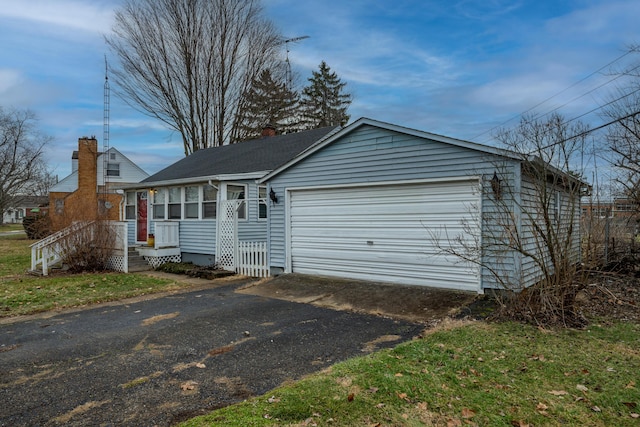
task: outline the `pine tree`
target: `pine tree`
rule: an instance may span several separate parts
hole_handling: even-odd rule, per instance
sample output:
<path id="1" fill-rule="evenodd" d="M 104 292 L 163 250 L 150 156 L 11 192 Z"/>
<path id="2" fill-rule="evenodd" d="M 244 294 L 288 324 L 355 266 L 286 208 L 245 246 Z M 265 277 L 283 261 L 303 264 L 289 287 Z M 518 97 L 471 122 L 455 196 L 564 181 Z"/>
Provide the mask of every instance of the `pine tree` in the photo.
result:
<path id="1" fill-rule="evenodd" d="M 348 121 L 350 117 L 347 113 L 348 106 L 352 103 L 351 95 L 343 92 L 346 83 L 341 81 L 335 72 L 331 72 L 330 67 L 323 60 L 319 66 L 319 71 L 313 71 L 312 77 L 308 79 L 310 84 L 303 89 L 301 102 L 300 103 L 303 120 L 303 127 L 306 129 L 312 129 L 326 126 L 345 125 Z"/>
<path id="2" fill-rule="evenodd" d="M 246 103 L 245 117 L 242 127 L 242 137 L 238 140 L 244 140 L 256 138 L 260 136 L 263 128 L 268 125 L 273 126 L 279 134 L 291 133 L 299 130 L 299 118 L 297 113 L 299 97 L 297 93 L 289 89 L 284 81 L 280 82 L 276 81 L 269 70 L 264 70 L 252 83 L 251 87 L 246 96 Z"/>

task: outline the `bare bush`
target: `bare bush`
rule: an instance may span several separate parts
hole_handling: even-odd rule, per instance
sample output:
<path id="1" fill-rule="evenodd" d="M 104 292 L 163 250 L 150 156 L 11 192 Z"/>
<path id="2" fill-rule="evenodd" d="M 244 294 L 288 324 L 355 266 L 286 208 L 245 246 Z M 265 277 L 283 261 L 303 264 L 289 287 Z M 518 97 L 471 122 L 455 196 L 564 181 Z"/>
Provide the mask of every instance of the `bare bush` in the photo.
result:
<path id="1" fill-rule="evenodd" d="M 59 242 L 60 253 L 64 254 L 62 262 L 70 272 L 102 271 L 107 269 L 109 259 L 114 253 L 116 245 L 116 232 L 108 221 L 100 221 L 89 222 L 77 231 L 61 239 Z"/>
<path id="2" fill-rule="evenodd" d="M 581 325 L 584 321 L 574 306 L 575 297 L 584 282 L 580 274 L 580 200 L 588 188 L 572 167 L 583 146 L 585 127 L 579 124 L 569 124 L 558 114 L 545 119 L 523 118 L 517 128 L 500 131 L 496 137 L 508 150 L 505 157 L 492 159 L 495 172 L 492 176 L 476 172 L 483 176 L 482 235 L 473 241 L 461 236 L 456 242 L 438 242 L 440 249 L 465 261 L 480 265 L 484 275 L 496 290 L 501 307 L 500 315 L 536 324 Z"/>
<path id="3" fill-rule="evenodd" d="M 28 239 L 33 240 L 41 239 L 51 234 L 51 228 L 50 217 L 47 215 L 34 215 L 23 218 L 22 224 Z"/>

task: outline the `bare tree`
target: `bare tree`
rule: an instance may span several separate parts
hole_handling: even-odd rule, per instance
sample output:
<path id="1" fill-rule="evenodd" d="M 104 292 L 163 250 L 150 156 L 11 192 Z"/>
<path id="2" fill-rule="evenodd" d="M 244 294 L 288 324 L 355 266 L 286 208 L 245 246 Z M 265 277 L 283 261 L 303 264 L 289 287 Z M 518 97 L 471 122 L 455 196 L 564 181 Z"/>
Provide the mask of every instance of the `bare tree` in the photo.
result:
<path id="1" fill-rule="evenodd" d="M 502 307 L 505 315 L 534 323 L 576 325 L 583 321 L 574 308 L 574 298 L 580 287 L 577 272 L 580 259 L 580 217 L 581 213 L 580 200 L 588 189 L 576 169 L 580 164 L 580 154 L 588 134 L 586 126 L 580 123 L 567 123 L 559 114 L 541 119 L 523 117 L 516 128 L 500 130 L 495 136 L 513 159 L 494 158 L 495 175 L 484 176 L 483 185 L 484 198 L 482 207 L 483 235 L 472 242 L 459 237 L 454 243 L 445 241 L 438 242 L 440 249 L 465 261 L 479 264 L 505 292 Z"/>
<path id="2" fill-rule="evenodd" d="M 51 139 L 42 135 L 36 127 L 36 117 L 34 113 L 28 110 L 5 110 L 0 107 L 0 214 L 4 212 L 10 203 L 14 202 L 24 195 L 32 194 L 32 191 L 41 178 L 47 174 L 46 167 L 43 156 L 43 148 Z"/>
<path id="3" fill-rule="evenodd" d="M 524 292 L 515 295 L 510 308 L 515 316 L 539 323 L 560 323 L 571 326 L 582 320 L 574 308 L 574 298 L 579 289 L 577 276 L 581 247 L 580 233 L 581 197 L 586 194 L 587 189 L 581 178 L 581 171 L 576 171 L 580 166 L 580 156 L 588 134 L 586 126 L 580 122 L 568 123 L 558 113 L 543 119 L 523 118 L 517 128 L 500 131 L 496 137 L 508 149 L 518 154 L 521 159 L 522 184 L 519 190 L 508 185 L 504 186 L 510 195 L 495 200 L 496 208 L 494 214 L 501 229 L 492 240 L 521 255 L 523 260 L 523 270 L 537 271 L 530 283 L 521 283 L 519 287 L 533 285 Z"/>
<path id="4" fill-rule="evenodd" d="M 203 148 L 237 142 L 247 93 L 253 78 L 263 70 L 277 68 L 279 61 L 277 53 L 282 43 L 282 39 L 270 21 L 264 18 L 260 0 L 128 0 L 116 13 L 112 35 L 106 36 L 106 43 L 119 60 L 119 66 L 112 69 L 117 84 L 116 93 L 140 111 L 163 122 L 182 135 L 185 155 Z"/>
<path id="5" fill-rule="evenodd" d="M 635 202 L 636 206 L 640 206 L 640 70 L 640 64 L 637 63 L 627 69 L 621 70 L 615 73 L 621 82 L 611 95 L 601 115 L 611 123 L 607 128 L 606 139 L 612 154 L 611 163 L 617 169 L 618 175 L 616 179 L 625 196 Z M 632 46 L 629 51 L 636 54 L 640 53 L 640 46 Z"/>

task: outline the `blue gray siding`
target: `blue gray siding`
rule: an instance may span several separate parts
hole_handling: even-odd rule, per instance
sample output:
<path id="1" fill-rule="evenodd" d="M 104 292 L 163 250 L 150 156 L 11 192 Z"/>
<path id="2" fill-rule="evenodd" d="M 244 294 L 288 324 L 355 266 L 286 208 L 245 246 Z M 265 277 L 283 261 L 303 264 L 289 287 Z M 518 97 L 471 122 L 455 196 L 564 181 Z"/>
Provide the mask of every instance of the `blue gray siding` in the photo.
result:
<path id="1" fill-rule="evenodd" d="M 286 263 L 285 221 L 285 189 L 307 187 L 416 180 L 440 179 L 478 176 L 486 183 L 497 168 L 497 160 L 486 154 L 470 149 L 366 125 L 356 129 L 271 179 L 270 184 L 280 199 L 277 205 L 270 204 L 270 223 L 268 239 L 270 247 L 270 264 L 273 269 L 284 268 Z M 501 259 L 498 268 L 506 274 L 512 274 L 515 268 L 513 253 Z M 494 203 L 486 193 L 482 195 L 482 208 L 483 214 L 491 212 Z M 483 287 L 494 287 L 495 283 L 489 271 L 482 270 Z M 507 182 L 517 163 L 511 162 L 502 166 Z M 483 254 L 483 262 L 487 262 L 493 254 Z"/>
<path id="2" fill-rule="evenodd" d="M 205 220 L 184 220 L 180 221 L 179 233 L 181 252 L 204 254 L 211 255 L 215 254 L 216 242 L 216 220 L 211 219 Z"/>

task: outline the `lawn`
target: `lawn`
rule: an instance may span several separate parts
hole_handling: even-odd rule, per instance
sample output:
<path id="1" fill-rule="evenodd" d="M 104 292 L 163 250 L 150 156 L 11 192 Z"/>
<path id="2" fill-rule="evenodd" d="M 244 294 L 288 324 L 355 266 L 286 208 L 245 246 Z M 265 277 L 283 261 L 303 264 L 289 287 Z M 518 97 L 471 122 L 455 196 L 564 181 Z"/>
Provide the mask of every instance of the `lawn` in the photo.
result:
<path id="1" fill-rule="evenodd" d="M 472 426 L 640 426 L 640 324 L 636 321 L 622 321 L 596 320 L 585 330 L 546 330 L 517 323 L 456 322 L 448 321 L 411 342 L 338 364 L 322 372 L 283 386 L 266 394 L 185 422 L 183 426 Z M 79 306 L 174 289 L 188 285 L 143 275 L 108 273 L 70 275 L 62 273 L 40 278 L 25 273 L 30 264 L 30 242 L 22 235 L 0 236 L 0 317 L 28 314 L 59 308 Z"/>
<path id="2" fill-rule="evenodd" d="M 117 300 L 125 298 L 178 289 L 189 285 L 170 280 L 151 277 L 139 274 L 102 273 L 94 274 L 67 274 L 55 273 L 46 277 L 34 276 L 26 273 L 30 266 L 30 245 L 34 241 L 27 240 L 23 234 L 0 236 L 0 317 L 4 317 L 29 314 L 61 308 L 66 308 Z M 0 230 L 5 230 L 4 225 Z"/>
<path id="3" fill-rule="evenodd" d="M 502 426 L 640 426 L 640 325 L 632 323 L 594 326 L 587 330 L 546 331 L 516 323 L 491 323 L 475 322 L 441 328 L 411 342 L 338 364 L 323 372 L 273 390 L 267 394 L 183 423 L 182 427 L 209 426 Z"/>
<path id="4" fill-rule="evenodd" d="M 21 224 L 16 223 L 14 224 L 0 224 L 0 233 L 7 232 L 20 231 L 24 231 L 23 225 Z"/>

